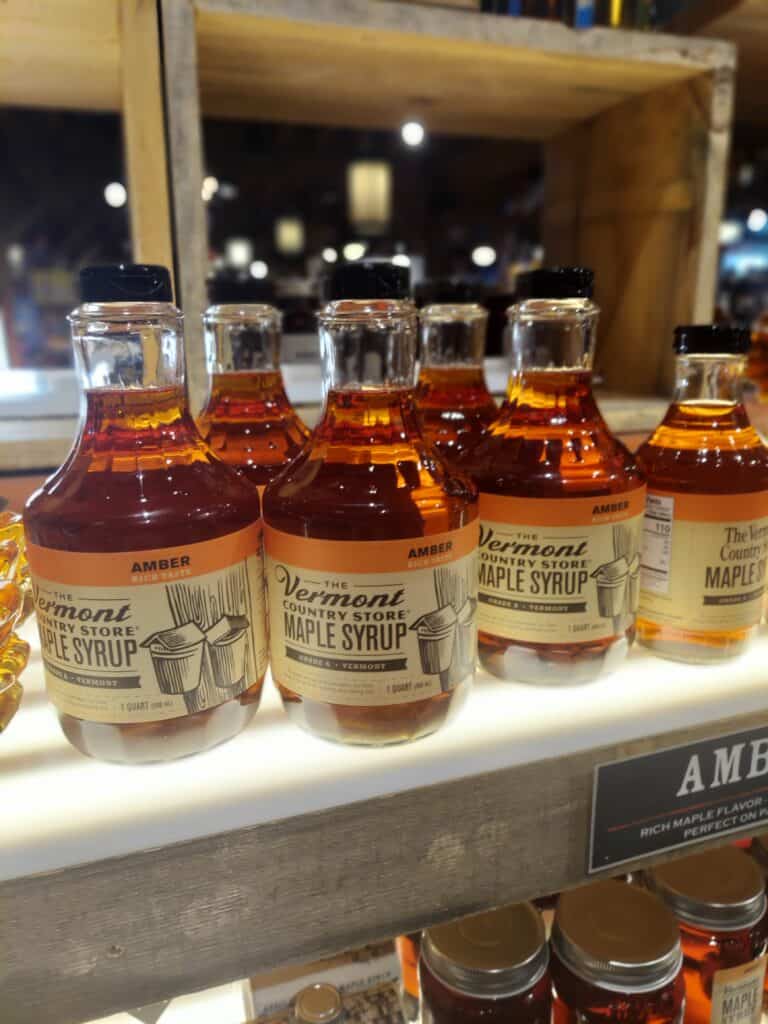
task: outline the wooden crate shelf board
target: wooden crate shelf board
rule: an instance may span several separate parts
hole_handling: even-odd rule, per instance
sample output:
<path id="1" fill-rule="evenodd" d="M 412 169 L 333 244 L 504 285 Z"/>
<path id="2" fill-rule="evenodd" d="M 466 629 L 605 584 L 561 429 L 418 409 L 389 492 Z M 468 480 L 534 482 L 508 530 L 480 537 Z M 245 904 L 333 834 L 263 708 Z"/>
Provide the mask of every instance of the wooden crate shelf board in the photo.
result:
<path id="1" fill-rule="evenodd" d="M 765 87 L 766 54 L 768 54 L 768 4 L 763 0 L 699 0 L 694 4 L 689 5 L 673 23 L 674 31 L 695 32 L 699 37 L 725 40 L 735 44 L 738 52 L 738 63 L 736 97 L 736 119 L 742 122 L 763 125 L 768 121 L 768 93 Z"/>
<path id="2" fill-rule="evenodd" d="M 619 673 L 586 686 L 552 689 L 506 684 L 483 677 L 456 722 L 434 736 L 410 745 L 370 750 L 323 743 L 290 724 L 271 685 L 253 724 L 236 740 L 204 755 L 171 764 L 138 768 L 105 765 L 83 758 L 67 745 L 44 698 L 38 655 L 28 673 L 25 704 L 0 744 L 0 797 L 7 820 L 0 852 L 0 942 L 4 1024 L 71 1024 L 290 962 L 299 962 L 477 910 L 584 883 L 593 771 L 596 763 L 768 723 L 763 674 L 768 638 L 763 636 L 753 654 L 725 668 L 675 665 L 636 650 Z"/>
<path id="3" fill-rule="evenodd" d="M 408 117 L 423 116 L 431 130 L 458 134 L 546 139 L 629 98 L 691 78 L 714 66 L 733 67 L 733 54 L 728 45 L 646 33 L 618 33 L 604 28 L 580 33 L 561 25 L 530 19 L 504 18 L 397 3 L 337 0 L 320 5 L 309 0 L 197 0 L 196 9 L 202 110 L 205 114 L 263 120 L 394 128 Z"/>

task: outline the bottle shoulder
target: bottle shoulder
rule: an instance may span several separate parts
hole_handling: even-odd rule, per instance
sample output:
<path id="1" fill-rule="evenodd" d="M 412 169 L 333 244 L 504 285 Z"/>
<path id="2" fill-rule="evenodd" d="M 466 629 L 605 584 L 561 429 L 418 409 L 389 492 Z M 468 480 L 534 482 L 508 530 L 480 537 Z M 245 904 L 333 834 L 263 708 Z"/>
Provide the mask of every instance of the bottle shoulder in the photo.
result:
<path id="1" fill-rule="evenodd" d="M 459 454 L 456 463 L 457 468 L 471 477 L 481 492 L 545 498 L 573 497 L 615 493 L 636 488 L 644 483 L 644 475 L 636 459 L 619 439 L 600 421 L 596 423 L 572 424 L 565 426 L 542 426 L 534 428 L 513 428 L 498 422 L 477 444 Z"/>
<path id="2" fill-rule="evenodd" d="M 33 543 L 63 550 L 102 551 L 145 550 L 213 539 L 241 530 L 260 518 L 260 502 L 257 488 L 214 457 L 186 465 L 175 465 L 140 472 L 94 471 L 76 461 L 65 471 L 53 475 L 28 501 L 24 516 L 27 533 Z"/>
<path id="3" fill-rule="evenodd" d="M 334 539 L 397 539 L 459 528 L 476 518 L 476 491 L 469 479 L 451 472 L 435 458 L 413 449 L 399 451 L 399 457 L 384 459 L 371 453 L 366 459 L 362 450 L 354 461 L 340 460 L 311 448 L 306 450 L 268 485 L 264 493 L 264 517 L 267 524 L 290 533 Z"/>

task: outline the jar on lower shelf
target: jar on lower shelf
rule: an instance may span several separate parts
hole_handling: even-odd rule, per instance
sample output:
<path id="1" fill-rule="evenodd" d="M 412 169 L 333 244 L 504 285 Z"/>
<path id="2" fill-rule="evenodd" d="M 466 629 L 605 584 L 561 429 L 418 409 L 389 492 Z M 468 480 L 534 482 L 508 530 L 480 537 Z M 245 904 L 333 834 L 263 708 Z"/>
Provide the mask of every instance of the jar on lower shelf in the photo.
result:
<path id="1" fill-rule="evenodd" d="M 678 920 L 681 935 L 686 985 L 685 1024 L 761 1024 L 768 941 L 765 884 L 758 865 L 742 850 L 729 846 L 674 861 L 647 872 L 646 882 L 665 902 Z"/>
<path id="2" fill-rule="evenodd" d="M 422 940 L 419 967 L 422 1024 L 514 1024 L 549 1024 L 551 1012 L 551 982 L 548 968 L 549 954 L 543 922 L 536 908 L 531 903 L 523 903 L 476 915 L 425 931 Z"/>
<path id="3" fill-rule="evenodd" d="M 554 989 L 553 1024 L 678 1024 L 683 1020 L 685 993 L 680 937 L 674 917 L 655 895 L 636 886 L 616 881 L 605 881 L 563 894 L 559 899 L 551 938 L 552 954 L 551 970 Z"/>

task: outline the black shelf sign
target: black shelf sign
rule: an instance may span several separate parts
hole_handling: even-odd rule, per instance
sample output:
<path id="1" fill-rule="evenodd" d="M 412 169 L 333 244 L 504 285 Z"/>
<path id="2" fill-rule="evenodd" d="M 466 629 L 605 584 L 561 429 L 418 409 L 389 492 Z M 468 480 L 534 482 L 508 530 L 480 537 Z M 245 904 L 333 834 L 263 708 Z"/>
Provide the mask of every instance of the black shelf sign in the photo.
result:
<path id="1" fill-rule="evenodd" d="M 588 872 L 597 872 L 649 855 L 686 846 L 707 839 L 756 828 L 763 822 L 768 831 L 768 727 L 722 736 L 600 765 L 595 768 Z"/>

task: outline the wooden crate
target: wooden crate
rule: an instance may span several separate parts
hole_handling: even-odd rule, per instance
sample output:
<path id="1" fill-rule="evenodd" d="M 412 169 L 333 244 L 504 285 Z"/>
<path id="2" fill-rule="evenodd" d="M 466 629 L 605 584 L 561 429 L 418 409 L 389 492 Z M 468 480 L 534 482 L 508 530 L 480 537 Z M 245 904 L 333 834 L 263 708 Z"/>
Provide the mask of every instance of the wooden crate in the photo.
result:
<path id="1" fill-rule="evenodd" d="M 0 4 L 0 105 L 118 112 L 122 114 L 133 258 L 137 261 L 173 265 L 172 240 L 161 75 L 158 11 L 154 0 L 6 0 Z"/>
<path id="2" fill-rule="evenodd" d="M 738 57 L 735 103 L 736 119 L 748 125 L 763 126 L 768 122 L 768 92 L 766 88 L 766 57 L 768 53 L 768 3 L 764 0 L 698 0 L 686 8 L 672 23 L 673 30 L 705 37 L 730 41 L 737 47 Z"/>
<path id="3" fill-rule="evenodd" d="M 664 393 L 672 382 L 671 330 L 679 322 L 712 318 L 717 264 L 717 231 L 722 209 L 731 117 L 734 47 L 716 41 L 604 29 L 577 32 L 557 23 L 461 12 L 383 0 L 167 0 L 162 0 L 165 67 L 177 250 L 184 255 L 178 270 L 187 319 L 191 386 L 198 401 L 203 389 L 202 337 L 197 321 L 205 304 L 206 224 L 199 186 L 203 173 L 200 116 L 397 129 L 402 120 L 419 115 L 431 131 L 540 140 L 545 149 L 546 193 L 543 229 L 548 261 L 591 264 L 598 273 L 598 300 L 604 309 L 597 359 L 610 389 L 636 393 Z"/>

